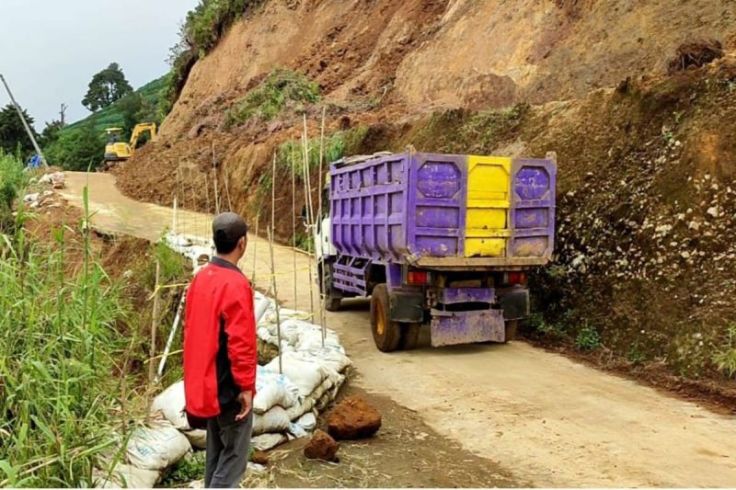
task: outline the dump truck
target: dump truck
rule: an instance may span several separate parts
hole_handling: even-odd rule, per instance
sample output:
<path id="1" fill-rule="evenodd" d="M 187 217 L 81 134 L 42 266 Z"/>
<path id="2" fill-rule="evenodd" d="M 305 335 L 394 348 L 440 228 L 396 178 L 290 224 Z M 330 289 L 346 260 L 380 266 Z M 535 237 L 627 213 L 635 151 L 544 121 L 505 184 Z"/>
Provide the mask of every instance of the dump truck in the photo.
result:
<path id="1" fill-rule="evenodd" d="M 327 311 L 337 311 L 345 298 L 370 297 L 371 328 L 376 347 L 383 352 L 416 348 L 422 325 L 429 324 L 431 345 L 436 347 L 481 342 L 507 342 L 514 336 L 518 323 L 529 316 L 530 302 L 527 274 L 530 270 L 547 264 L 551 258 L 554 240 L 556 171 L 556 156 L 552 152 L 542 159 L 407 152 L 395 154 L 386 153 L 342 159 L 331 164 L 324 195 L 326 212 L 316 223 L 314 234 L 319 286 Z"/>

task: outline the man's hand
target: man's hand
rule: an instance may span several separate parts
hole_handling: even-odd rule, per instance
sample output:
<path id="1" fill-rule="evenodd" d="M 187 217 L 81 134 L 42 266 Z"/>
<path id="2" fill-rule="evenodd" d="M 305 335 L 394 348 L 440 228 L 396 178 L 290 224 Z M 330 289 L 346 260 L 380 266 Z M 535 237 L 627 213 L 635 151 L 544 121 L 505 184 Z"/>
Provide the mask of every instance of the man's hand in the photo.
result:
<path id="1" fill-rule="evenodd" d="M 236 415 L 235 420 L 238 421 L 245 419 L 250 412 L 252 408 L 252 400 L 253 396 L 251 391 L 244 391 L 239 394 L 237 399 L 241 406 L 240 412 Z"/>

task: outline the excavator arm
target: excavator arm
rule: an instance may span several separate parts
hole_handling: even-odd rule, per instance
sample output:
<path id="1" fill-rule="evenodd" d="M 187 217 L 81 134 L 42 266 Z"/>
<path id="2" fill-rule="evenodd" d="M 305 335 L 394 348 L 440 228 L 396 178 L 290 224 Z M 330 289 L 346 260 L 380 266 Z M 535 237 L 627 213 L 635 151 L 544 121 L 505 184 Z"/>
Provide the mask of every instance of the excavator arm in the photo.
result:
<path id="1" fill-rule="evenodd" d="M 131 135 L 130 144 L 131 150 L 135 151 L 139 139 L 144 133 L 149 132 L 152 141 L 157 137 L 157 125 L 154 123 L 143 123 L 135 126 Z"/>

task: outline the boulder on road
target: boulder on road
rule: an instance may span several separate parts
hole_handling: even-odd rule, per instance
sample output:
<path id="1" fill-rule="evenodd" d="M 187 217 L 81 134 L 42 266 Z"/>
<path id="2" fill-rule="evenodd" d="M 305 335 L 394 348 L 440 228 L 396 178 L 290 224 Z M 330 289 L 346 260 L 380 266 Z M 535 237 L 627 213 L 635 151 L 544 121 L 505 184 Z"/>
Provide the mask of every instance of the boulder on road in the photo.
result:
<path id="1" fill-rule="evenodd" d="M 327 418 L 327 425 L 329 434 L 337 440 L 346 440 L 366 438 L 372 436 L 380 429 L 382 422 L 381 414 L 363 398 L 356 396 L 345 398 L 330 413 Z"/>
<path id="2" fill-rule="evenodd" d="M 330 462 L 337 461 L 336 454 L 339 448 L 338 443 L 328 434 L 321 430 L 317 430 L 308 444 L 304 447 L 304 455 L 309 459 L 318 459 Z"/>

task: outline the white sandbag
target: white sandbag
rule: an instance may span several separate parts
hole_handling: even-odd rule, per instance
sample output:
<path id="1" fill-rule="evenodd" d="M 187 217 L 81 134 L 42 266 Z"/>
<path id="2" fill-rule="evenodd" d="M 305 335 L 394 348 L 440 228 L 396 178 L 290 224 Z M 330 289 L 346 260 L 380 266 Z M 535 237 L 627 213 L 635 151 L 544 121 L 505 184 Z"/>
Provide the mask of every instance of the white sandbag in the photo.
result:
<path id="1" fill-rule="evenodd" d="M 284 434 L 280 433 L 265 433 L 257 436 L 254 436 L 251 440 L 251 446 L 255 449 L 261 451 L 266 451 L 278 446 L 286 442 L 287 442 L 287 438 Z"/>
<path id="2" fill-rule="evenodd" d="M 328 346 L 324 347 L 315 346 L 305 350 L 296 350 L 292 357 L 305 361 L 316 363 L 329 370 L 330 373 L 341 373 L 347 369 L 352 363 L 341 348 L 340 349 Z"/>
<path id="3" fill-rule="evenodd" d="M 94 469 L 92 475 L 93 481 L 92 486 L 98 488 L 106 488 L 110 489 L 117 488 L 153 488 L 159 479 L 160 473 L 156 471 L 137 468 L 133 466 L 120 463 L 112 471 L 106 470 Z"/>
<path id="4" fill-rule="evenodd" d="M 317 424 L 317 420 L 316 416 L 314 412 L 309 412 L 300 417 L 295 423 L 302 427 L 305 430 L 310 432 L 316 429 Z"/>
<path id="5" fill-rule="evenodd" d="M 167 421 L 161 421 L 150 427 L 139 428 L 134 431 L 130 438 L 126 449 L 128 461 L 137 468 L 160 471 L 176 463 L 192 449 L 187 437 Z"/>
<path id="6" fill-rule="evenodd" d="M 256 379 L 256 396 L 253 403 L 253 409 L 255 414 L 262 414 L 268 411 L 275 406 L 280 406 L 284 408 L 288 408 L 292 406 L 297 402 L 299 395 L 299 389 L 288 378 L 275 372 L 269 371 L 258 365 Z"/>
<path id="7" fill-rule="evenodd" d="M 274 302 L 259 292 L 254 292 L 254 313 L 256 324 L 259 322 L 269 309 Z"/>
<path id="8" fill-rule="evenodd" d="M 289 424 L 288 434 L 298 439 L 301 438 L 306 438 L 309 434 L 303 427 L 293 422 Z"/>
<path id="9" fill-rule="evenodd" d="M 287 376 L 292 383 L 298 387 L 300 395 L 305 396 L 309 396 L 323 381 L 328 375 L 324 368 L 317 363 L 300 359 L 292 352 L 286 352 L 282 354 L 283 374 Z M 265 370 L 277 373 L 279 372 L 279 359 L 275 357 L 265 368 Z"/>
<path id="10" fill-rule="evenodd" d="M 288 428 L 291 421 L 290 420 L 285 409 L 279 406 L 275 406 L 267 412 L 263 414 L 254 414 L 253 431 L 254 436 L 267 433 L 278 433 L 285 432 Z"/>
<path id="11" fill-rule="evenodd" d="M 187 437 L 192 447 L 198 449 L 206 449 L 206 438 L 207 432 L 204 430 L 194 429 L 196 430 L 187 431 L 182 433 Z"/>
<path id="12" fill-rule="evenodd" d="M 151 414 L 154 415 L 158 412 L 162 414 L 175 428 L 181 431 L 187 431 L 191 429 L 187 420 L 185 409 L 186 400 L 185 399 L 184 383 L 183 380 L 173 384 L 154 398 L 151 408 Z"/>

